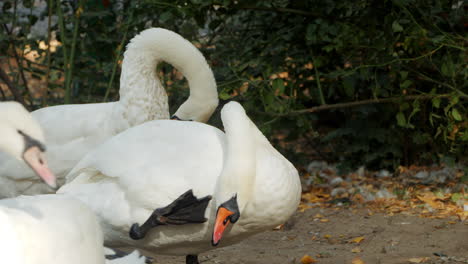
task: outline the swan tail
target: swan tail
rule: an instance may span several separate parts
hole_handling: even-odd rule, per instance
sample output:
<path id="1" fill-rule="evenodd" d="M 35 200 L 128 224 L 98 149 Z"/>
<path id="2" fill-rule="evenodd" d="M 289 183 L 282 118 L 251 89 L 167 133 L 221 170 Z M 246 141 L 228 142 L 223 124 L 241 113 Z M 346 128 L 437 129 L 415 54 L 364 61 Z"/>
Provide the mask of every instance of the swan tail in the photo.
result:
<path id="1" fill-rule="evenodd" d="M 132 225 L 129 234 L 132 239 L 136 240 L 144 238 L 149 230 L 160 225 L 181 225 L 195 223 L 202 223 L 206 222 L 205 213 L 208 204 L 212 197 L 209 195 L 199 199 L 195 196 L 193 194 L 192 190 L 189 190 L 180 196 L 170 204 L 165 207 L 156 209 L 143 225 L 136 223 Z"/>

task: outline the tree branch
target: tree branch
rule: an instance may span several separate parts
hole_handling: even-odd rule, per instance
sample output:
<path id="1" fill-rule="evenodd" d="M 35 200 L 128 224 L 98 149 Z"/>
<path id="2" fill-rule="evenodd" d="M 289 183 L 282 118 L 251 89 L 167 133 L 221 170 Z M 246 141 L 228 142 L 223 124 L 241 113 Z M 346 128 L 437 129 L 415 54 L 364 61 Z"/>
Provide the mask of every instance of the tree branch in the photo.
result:
<path id="1" fill-rule="evenodd" d="M 233 6 L 238 9 L 249 10 L 266 11 L 270 12 L 285 13 L 291 13 L 306 16 L 311 16 L 318 17 L 322 14 L 295 9 L 287 8 L 277 8 L 273 7 L 271 8 L 267 7 L 251 6 Z"/>
<path id="2" fill-rule="evenodd" d="M 6 96 L 2 88 L 0 86 L 0 92 L 2 96 L 2 100 L 5 101 L 6 100 Z"/>
<path id="3" fill-rule="evenodd" d="M 13 53 L 18 66 L 19 72 L 24 85 L 26 94 L 28 95 L 30 99 L 30 104 L 29 102 L 30 109 L 33 109 L 33 101 L 28 85 L 24 72 L 22 62 L 19 57 L 15 44 L 12 38 L 14 36 L 13 35 L 10 29 L 8 29 L 7 25 L 3 23 L 4 28 L 7 33 L 9 37 L 9 41 L 12 46 Z M 22 103 L 24 103 L 24 99 L 22 97 Z"/>
<path id="4" fill-rule="evenodd" d="M 48 0 L 47 6 L 48 10 L 48 20 L 47 41 L 47 48 L 46 52 L 47 64 L 45 80 L 46 84 L 46 91 L 42 99 L 42 103 L 44 106 L 47 105 L 48 96 L 48 92 L 50 80 L 51 64 L 51 37 L 52 39 L 51 30 L 51 23 L 53 4 L 54 0 Z"/>
<path id="5" fill-rule="evenodd" d="M 8 75 L 1 67 L 0 69 L 0 78 L 7 86 L 13 95 L 16 101 L 17 101 L 27 108 L 28 110 L 29 108 L 29 106 L 27 106 L 21 94 L 16 88 L 10 80 Z"/>
<path id="6" fill-rule="evenodd" d="M 430 95 L 429 94 L 425 95 L 412 95 L 399 97 L 395 97 L 379 99 L 371 99 L 359 101 L 341 103 L 326 105 L 322 105 L 304 109 L 290 111 L 290 112 L 282 114 L 276 114 L 272 113 L 272 115 L 281 116 L 285 116 L 298 115 L 308 113 L 313 113 L 328 110 L 354 107 L 364 105 L 374 104 L 391 103 L 398 103 L 402 101 L 402 100 L 406 101 L 411 100 L 430 100 L 436 98 L 448 98 L 454 96 L 453 94 Z M 468 99 L 468 96 L 460 95 L 461 98 Z"/>

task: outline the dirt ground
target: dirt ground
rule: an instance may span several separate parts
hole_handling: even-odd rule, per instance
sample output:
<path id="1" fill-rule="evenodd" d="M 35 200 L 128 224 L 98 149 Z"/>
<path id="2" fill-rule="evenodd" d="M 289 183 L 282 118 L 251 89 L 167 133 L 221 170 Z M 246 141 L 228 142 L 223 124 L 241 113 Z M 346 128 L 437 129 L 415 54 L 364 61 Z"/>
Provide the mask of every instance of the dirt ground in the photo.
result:
<path id="1" fill-rule="evenodd" d="M 375 214 L 369 215 L 368 209 L 331 209 L 316 208 L 296 213 L 285 226 L 282 230 L 272 231 L 256 235 L 235 245 L 210 251 L 200 255 L 199 259 L 202 264 L 220 264 L 224 263 L 241 264 L 300 264 L 303 255 L 309 255 L 320 264 L 387 264 L 410 263 L 468 263 L 468 223 L 443 219 L 420 218 L 416 216 L 399 215 L 387 216 L 383 214 Z M 181 257 L 157 256 L 154 263 L 165 264 L 185 264 L 185 258 Z M 438 257 L 433 254 L 441 254 L 446 257 Z"/>

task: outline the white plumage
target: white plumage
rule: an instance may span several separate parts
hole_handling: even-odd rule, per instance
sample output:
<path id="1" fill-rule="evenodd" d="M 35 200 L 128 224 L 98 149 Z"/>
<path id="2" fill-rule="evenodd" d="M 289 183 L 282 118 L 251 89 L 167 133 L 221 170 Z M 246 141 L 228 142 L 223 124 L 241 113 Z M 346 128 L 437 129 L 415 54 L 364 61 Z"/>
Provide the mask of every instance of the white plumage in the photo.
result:
<path id="1" fill-rule="evenodd" d="M 24 166 L 26 171 L 33 177 L 39 181 L 35 174 L 39 176 L 51 187 L 56 187 L 56 178 L 49 169 L 44 154 L 45 149 L 44 142 L 44 136 L 41 128 L 38 123 L 20 103 L 13 102 L 0 102 L 0 150 L 5 152 L 0 152 L 0 155 L 11 158 L 15 162 Z M 9 186 L 1 183 L 9 180 L 0 178 L 0 194 L 2 189 L 9 193 Z M 28 165 L 30 168 L 25 167 Z"/>
<path id="2" fill-rule="evenodd" d="M 214 222 L 218 206 L 237 193 L 241 218 L 226 230 L 220 245 L 225 246 L 239 241 L 248 236 L 271 228 L 285 222 L 295 211 L 299 202 L 301 190 L 297 171 L 290 162 L 271 146 L 268 141 L 246 115 L 244 110 L 238 103 L 232 102 L 224 106 L 221 115 L 226 134 L 215 128 L 201 123 L 163 120 L 153 121 L 129 129 L 107 141 L 85 156 L 67 177 L 71 182 L 63 186 L 58 192 L 74 196 L 89 205 L 99 217 L 104 231 L 106 244 L 112 246 L 129 246 L 152 251 L 159 254 L 194 255 L 212 248 L 211 243 Z M 128 233 L 132 223 L 142 224 L 156 208 L 165 207 L 190 188 L 198 198 L 208 195 L 215 195 L 205 211 L 206 223 L 177 226 L 159 226 L 154 229 L 142 240 L 134 241 L 129 238 Z"/>
<path id="3" fill-rule="evenodd" d="M 45 133 L 48 145 L 48 157 L 51 168 L 62 183 L 65 176 L 86 153 L 107 139 L 133 126 L 152 120 L 169 118 L 167 96 L 165 91 L 155 71 L 157 64 L 162 61 L 168 62 L 181 71 L 188 81 L 190 89 L 190 96 L 180 107 L 174 115 L 183 120 L 193 120 L 204 122 L 208 120 L 218 104 L 218 99 L 215 80 L 212 72 L 202 54 L 189 42 L 174 32 L 160 28 L 152 28 L 142 32 L 131 40 L 124 55 L 120 85 L 120 101 L 108 103 L 52 106 L 40 109 L 32 113 L 42 126 Z M 49 192 L 33 175 L 31 171 L 22 164 L 3 155 L 0 159 L 0 177 L 4 188 L 0 189 L 0 196 L 12 197 L 21 194 L 33 194 Z"/>
<path id="4" fill-rule="evenodd" d="M 60 195 L 40 195 L 36 196 L 22 196 L 10 199 L 0 200 L 0 237 L 1 259 L 2 263 L 15 264 L 104 264 L 144 264 L 144 258 L 140 258 L 137 252 L 123 258 L 110 261 L 105 261 L 102 233 L 96 217 L 92 211 L 84 204 L 76 199 Z"/>
<path id="5" fill-rule="evenodd" d="M 0 240 L 2 245 L 14 244 L 16 248 L 16 257 L 21 257 L 24 261 L 16 263 L 36 264 L 66 263 L 70 264 L 93 263 L 104 263 L 104 250 L 102 244 L 102 234 L 95 216 L 84 204 L 78 200 L 55 195 L 32 196 L 22 196 L 11 199 L 0 200 L 0 215 L 9 222 L 0 223 L 2 229 L 10 232 L 10 236 L 1 235 Z M 14 262 L 5 260 L 2 255 L 2 262 L 13 264 Z"/>

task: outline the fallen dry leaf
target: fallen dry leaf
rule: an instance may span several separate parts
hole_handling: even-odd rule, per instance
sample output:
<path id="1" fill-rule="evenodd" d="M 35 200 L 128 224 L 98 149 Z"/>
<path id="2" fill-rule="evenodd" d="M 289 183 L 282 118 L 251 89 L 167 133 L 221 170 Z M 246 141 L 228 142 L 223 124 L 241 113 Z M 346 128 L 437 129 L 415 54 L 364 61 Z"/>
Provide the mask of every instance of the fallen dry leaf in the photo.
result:
<path id="1" fill-rule="evenodd" d="M 356 247 L 352 249 L 351 252 L 354 253 L 358 253 L 362 252 L 362 249 L 360 247 Z"/>
<path id="2" fill-rule="evenodd" d="M 325 236 L 324 234 L 324 238 L 328 239 L 332 237 L 330 234 L 326 234 Z"/>
<path id="3" fill-rule="evenodd" d="M 351 263 L 354 264 L 365 264 L 365 263 L 364 261 L 359 258 L 361 257 L 355 257 L 352 261 Z"/>
<path id="4" fill-rule="evenodd" d="M 274 230 L 279 230 L 283 229 L 284 225 L 285 224 L 281 224 L 276 227 L 272 229 Z"/>
<path id="5" fill-rule="evenodd" d="M 300 260 L 302 264 L 307 264 L 316 263 L 317 261 L 310 256 L 309 255 L 305 255 L 300 259 L 302 260 Z"/>
<path id="6" fill-rule="evenodd" d="M 320 222 L 325 223 L 329 222 L 331 220 L 327 219 L 320 219 Z"/>
<path id="7" fill-rule="evenodd" d="M 350 240 L 349 243 L 361 243 L 365 238 L 361 236 L 362 237 L 357 237 L 353 239 Z"/>
<path id="8" fill-rule="evenodd" d="M 334 210 L 343 210 L 343 206 L 337 207 L 336 203 L 330 201 L 342 199 L 352 201 L 352 204 L 348 205 L 353 211 L 357 208 L 363 205 L 368 209 L 368 216 L 372 216 L 375 213 L 383 213 L 388 216 L 399 214 L 412 215 L 426 218 L 441 219 L 448 219 L 448 221 L 460 221 L 465 224 L 468 219 L 468 198 L 464 191 L 456 193 L 446 192 L 441 192 L 436 184 L 421 184 L 420 180 L 414 179 L 414 175 L 421 171 L 431 172 L 432 171 L 440 170 L 444 167 L 437 167 L 417 166 L 414 165 L 407 167 L 400 166 L 394 177 L 382 178 L 377 178 L 373 177 L 374 173 L 366 170 L 362 173 L 358 173 L 354 172 L 342 177 L 350 179 L 352 181 L 343 181 L 339 186 L 345 189 L 355 188 L 357 186 L 366 190 L 362 193 L 376 194 L 379 191 L 384 190 L 394 194 L 398 192 L 397 197 L 375 198 L 372 200 L 363 199 L 364 195 L 360 194 L 350 195 L 346 192 L 331 197 L 329 188 L 311 186 L 308 190 L 303 193 L 299 208 L 299 212 L 303 212 L 311 208 L 331 208 Z M 458 172 L 457 176 L 452 181 L 446 182 L 446 186 L 455 186 L 464 172 Z M 326 174 L 328 178 L 333 178 L 339 176 L 336 171 L 330 170 L 325 170 L 321 172 Z M 311 218 L 326 224 L 328 219 L 318 213 Z M 274 78 L 281 78 L 278 72 Z M 304 175 L 309 175 L 305 171 Z M 404 177 L 405 181 L 401 182 Z"/>
<path id="9" fill-rule="evenodd" d="M 417 198 L 430 206 L 435 209 L 444 209 L 444 203 L 441 201 L 439 200 L 443 200 L 439 197 L 438 197 L 431 192 L 426 192 L 421 195 L 417 195 Z"/>
<path id="10" fill-rule="evenodd" d="M 421 257 L 419 258 L 410 258 L 408 261 L 411 263 L 423 263 L 431 259 L 427 257 Z"/>

